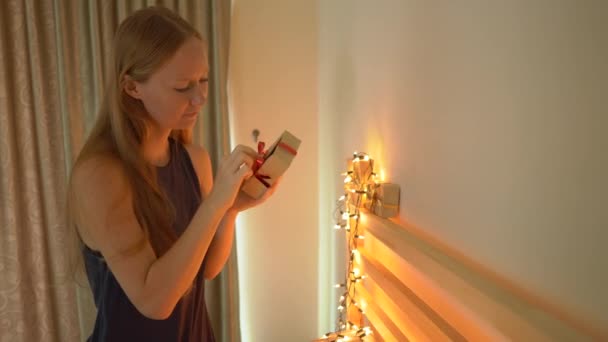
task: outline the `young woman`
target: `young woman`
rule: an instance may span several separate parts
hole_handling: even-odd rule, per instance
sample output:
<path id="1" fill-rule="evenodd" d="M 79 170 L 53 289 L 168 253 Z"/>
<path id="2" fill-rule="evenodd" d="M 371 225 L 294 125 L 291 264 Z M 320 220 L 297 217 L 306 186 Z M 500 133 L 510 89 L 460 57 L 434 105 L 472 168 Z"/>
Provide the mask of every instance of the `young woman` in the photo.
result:
<path id="1" fill-rule="evenodd" d="M 69 192 L 70 217 L 83 244 L 82 252 L 86 271 L 98 311 L 94 330 L 88 341 L 214 341 L 204 301 L 204 280 L 214 278 L 221 270 L 229 255 L 233 241 L 235 218 L 239 212 L 264 202 L 276 189 L 276 183 L 260 200 L 253 200 L 239 191 L 243 181 L 252 175 L 251 167 L 258 152 L 245 146 L 239 146 L 222 160 L 213 179 L 208 152 L 191 143 L 191 130 L 207 98 L 208 84 L 208 68 L 206 43 L 195 29 L 175 13 L 160 7 L 151 7 L 134 13 L 122 22 L 115 36 L 112 74 L 96 123 L 73 168 Z"/>

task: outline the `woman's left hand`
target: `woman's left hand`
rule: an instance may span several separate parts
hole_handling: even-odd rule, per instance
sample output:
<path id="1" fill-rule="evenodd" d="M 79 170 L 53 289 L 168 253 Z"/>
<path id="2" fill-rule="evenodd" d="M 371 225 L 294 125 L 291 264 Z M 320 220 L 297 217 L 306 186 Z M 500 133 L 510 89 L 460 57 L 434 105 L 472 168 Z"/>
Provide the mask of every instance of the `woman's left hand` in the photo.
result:
<path id="1" fill-rule="evenodd" d="M 258 199 L 254 199 L 242 191 L 239 192 L 235 201 L 231 209 L 232 209 L 238 212 L 241 212 L 246 210 L 257 206 L 263 203 L 274 194 L 281 180 L 281 177 L 278 177 L 276 181 L 267 189 L 263 196 Z"/>

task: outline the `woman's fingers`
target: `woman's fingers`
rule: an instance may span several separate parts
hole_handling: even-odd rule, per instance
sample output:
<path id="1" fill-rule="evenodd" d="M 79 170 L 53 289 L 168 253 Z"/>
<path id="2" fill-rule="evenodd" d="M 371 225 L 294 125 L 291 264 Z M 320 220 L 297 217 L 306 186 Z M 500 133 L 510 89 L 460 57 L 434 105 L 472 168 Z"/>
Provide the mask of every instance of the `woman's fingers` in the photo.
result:
<path id="1" fill-rule="evenodd" d="M 229 167 L 232 172 L 235 172 L 241 169 L 242 167 L 246 166 L 250 169 L 253 167 L 254 159 L 248 155 L 240 151 L 236 152 L 237 151 L 233 152 L 233 157 L 232 157 L 230 162 Z"/>
<path id="2" fill-rule="evenodd" d="M 256 159 L 258 154 L 257 151 L 252 148 L 248 146 L 242 145 L 237 145 L 233 151 L 233 153 L 237 151 L 240 152 L 244 153 L 252 158 Z"/>
<path id="3" fill-rule="evenodd" d="M 237 172 L 237 178 L 238 176 L 241 180 L 241 181 L 249 178 L 253 175 L 253 171 L 252 170 L 249 166 L 245 165 L 244 166 L 240 168 Z"/>

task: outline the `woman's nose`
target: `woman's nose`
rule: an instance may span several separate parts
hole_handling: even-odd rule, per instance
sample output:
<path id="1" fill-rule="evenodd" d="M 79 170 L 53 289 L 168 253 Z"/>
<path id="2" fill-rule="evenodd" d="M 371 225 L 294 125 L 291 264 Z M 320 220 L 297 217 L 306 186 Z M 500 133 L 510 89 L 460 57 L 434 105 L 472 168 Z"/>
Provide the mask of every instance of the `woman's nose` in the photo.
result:
<path id="1" fill-rule="evenodd" d="M 200 86 L 199 87 L 194 89 L 196 90 L 193 95 L 193 96 L 190 101 L 192 106 L 193 105 L 195 106 L 204 104 L 206 99 L 206 92 L 204 88 Z"/>
<path id="2" fill-rule="evenodd" d="M 202 100 L 202 96 L 200 94 L 196 94 L 190 101 L 191 105 L 196 106 L 197 106 L 201 105 L 203 101 Z"/>

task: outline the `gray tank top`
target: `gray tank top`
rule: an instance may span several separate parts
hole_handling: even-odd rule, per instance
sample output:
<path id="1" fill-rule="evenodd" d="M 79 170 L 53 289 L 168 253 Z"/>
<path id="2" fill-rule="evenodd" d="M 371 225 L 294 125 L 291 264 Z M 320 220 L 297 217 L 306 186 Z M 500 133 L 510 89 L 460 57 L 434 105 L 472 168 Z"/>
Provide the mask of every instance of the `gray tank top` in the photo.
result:
<path id="1" fill-rule="evenodd" d="M 87 341 L 185 341 L 204 341 L 215 342 L 205 303 L 203 270 L 205 265 L 204 260 L 193 282 L 192 289 L 182 297 L 167 320 L 154 320 L 145 317 L 133 306 L 108 267 L 102 255 L 85 246 L 83 250 L 86 271 L 97 309 L 97 315 L 93 332 Z M 176 219 L 173 226 L 179 237 L 187 227 L 201 202 L 201 196 L 198 178 L 187 151 L 180 143 L 170 138 L 170 162 L 165 166 L 157 168 L 159 184 L 166 192 L 176 211 Z"/>

